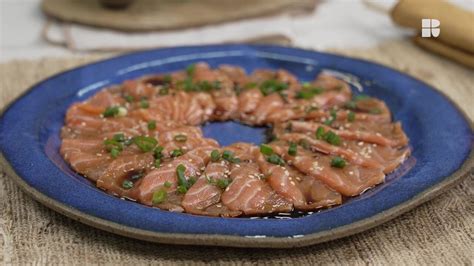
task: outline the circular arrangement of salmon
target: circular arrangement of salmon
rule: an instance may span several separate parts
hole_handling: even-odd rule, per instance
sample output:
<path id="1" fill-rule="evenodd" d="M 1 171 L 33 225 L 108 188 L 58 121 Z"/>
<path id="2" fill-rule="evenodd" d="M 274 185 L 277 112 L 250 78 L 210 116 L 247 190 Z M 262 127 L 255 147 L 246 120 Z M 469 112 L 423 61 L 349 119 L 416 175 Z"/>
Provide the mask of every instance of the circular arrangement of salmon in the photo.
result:
<path id="1" fill-rule="evenodd" d="M 312 211 L 342 204 L 345 198 L 357 196 L 385 180 L 385 176 L 396 169 L 410 154 L 407 137 L 400 122 L 392 122 L 390 110 L 383 101 L 361 94 L 353 95 L 349 84 L 328 74 L 320 74 L 311 82 L 301 82 L 292 74 L 284 70 L 257 70 L 248 75 L 241 67 L 224 65 L 212 70 L 205 62 L 188 66 L 184 71 L 143 77 L 101 90 L 86 101 L 73 104 L 68 110 L 61 133 L 61 154 L 74 170 L 94 182 L 101 189 L 113 195 L 165 210 L 201 215 L 230 217 L 267 215 L 295 211 Z M 200 126 L 206 122 L 232 120 L 254 126 L 269 126 L 273 131 L 267 143 L 258 146 L 248 143 L 236 143 L 222 148 L 215 139 L 204 138 Z"/>

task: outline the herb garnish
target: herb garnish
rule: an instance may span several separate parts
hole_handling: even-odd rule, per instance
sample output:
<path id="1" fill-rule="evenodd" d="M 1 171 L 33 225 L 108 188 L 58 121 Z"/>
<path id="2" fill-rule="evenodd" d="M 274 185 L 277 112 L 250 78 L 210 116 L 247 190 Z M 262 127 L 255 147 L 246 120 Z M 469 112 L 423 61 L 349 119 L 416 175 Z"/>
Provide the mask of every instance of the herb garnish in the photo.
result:
<path id="1" fill-rule="evenodd" d="M 178 142 L 183 142 L 187 141 L 187 136 L 183 134 L 179 134 L 174 136 L 174 140 Z"/>
<path id="2" fill-rule="evenodd" d="M 241 160 L 240 159 L 235 157 L 233 152 L 226 150 L 224 150 L 222 154 L 222 158 L 227 161 L 233 163 L 240 163 Z"/>
<path id="3" fill-rule="evenodd" d="M 156 129 L 156 121 L 154 120 L 150 120 L 149 122 L 148 120 L 147 126 L 149 130 L 153 130 Z"/>
<path id="4" fill-rule="evenodd" d="M 176 157 L 180 156 L 184 154 L 183 150 L 179 148 L 180 149 L 176 149 L 172 151 L 171 150 L 170 156 L 172 157 Z"/>
<path id="5" fill-rule="evenodd" d="M 325 121 L 324 124 L 328 125 L 332 125 L 332 123 L 336 120 L 337 116 L 337 111 L 334 109 L 333 108 L 330 112 L 330 118 Z"/>
<path id="6" fill-rule="evenodd" d="M 152 200 L 152 204 L 154 205 L 162 203 L 167 199 L 167 192 L 163 189 L 159 189 L 153 193 Z"/>
<path id="7" fill-rule="evenodd" d="M 317 139 L 325 140 L 327 142 L 333 145 L 339 146 L 341 144 L 341 140 L 339 136 L 330 130 L 326 132 L 325 131 L 323 127 L 318 127 L 318 128 L 315 135 Z"/>
<path id="8" fill-rule="evenodd" d="M 296 156 L 297 154 L 297 144 L 293 142 L 290 142 L 288 150 L 288 154 L 292 156 Z"/>
<path id="9" fill-rule="evenodd" d="M 159 142 L 155 139 L 151 137 L 143 136 L 137 136 L 133 138 L 133 143 L 137 145 L 141 151 L 145 152 L 149 152 L 153 150 L 158 143 Z"/>
<path id="10" fill-rule="evenodd" d="M 270 163 L 283 166 L 284 164 L 285 166 L 285 161 L 278 155 L 274 153 L 272 154 L 271 155 L 267 157 L 267 161 Z"/>
<path id="11" fill-rule="evenodd" d="M 346 165 L 346 161 L 342 158 L 338 156 L 334 157 L 331 161 L 331 166 L 337 168 L 344 168 Z"/>
<path id="12" fill-rule="evenodd" d="M 347 117 L 349 122 L 351 122 L 355 121 L 355 113 L 351 111 L 350 110 Z"/>
<path id="13" fill-rule="evenodd" d="M 270 156 L 272 153 L 273 155 L 273 150 L 270 146 L 263 144 L 261 145 L 260 146 L 260 152 L 265 155 Z"/>
<path id="14" fill-rule="evenodd" d="M 140 107 L 145 109 L 149 108 L 149 103 L 146 99 L 142 99 L 140 102 Z"/>
<path id="15" fill-rule="evenodd" d="M 220 160 L 221 156 L 218 150 L 213 150 L 210 155 L 211 161 L 216 162 Z"/>
<path id="16" fill-rule="evenodd" d="M 288 84 L 277 80 L 272 79 L 270 80 L 266 80 L 260 85 L 260 89 L 263 95 L 267 96 L 268 95 L 274 93 L 280 93 L 285 90 L 288 89 Z"/>
<path id="17" fill-rule="evenodd" d="M 126 95 L 123 97 L 128 103 L 129 101 L 129 103 L 134 101 L 134 97 L 130 95 Z"/>
<path id="18" fill-rule="evenodd" d="M 195 64 L 191 64 L 187 66 L 186 70 L 186 74 L 189 76 L 193 76 L 195 71 Z"/>
<path id="19" fill-rule="evenodd" d="M 126 189 L 130 189 L 133 188 L 134 185 L 132 181 L 128 180 L 124 180 L 122 184 L 122 188 Z"/>
<path id="20" fill-rule="evenodd" d="M 211 178 L 206 175 L 206 179 L 208 183 L 216 186 L 222 189 L 226 189 L 229 185 L 231 182 L 231 180 L 226 178 L 216 179 Z"/>
<path id="21" fill-rule="evenodd" d="M 309 83 L 304 83 L 302 87 L 302 90 L 298 91 L 295 96 L 298 99 L 312 99 L 315 95 L 320 94 L 323 92 L 323 89 L 318 87 L 314 87 Z"/>

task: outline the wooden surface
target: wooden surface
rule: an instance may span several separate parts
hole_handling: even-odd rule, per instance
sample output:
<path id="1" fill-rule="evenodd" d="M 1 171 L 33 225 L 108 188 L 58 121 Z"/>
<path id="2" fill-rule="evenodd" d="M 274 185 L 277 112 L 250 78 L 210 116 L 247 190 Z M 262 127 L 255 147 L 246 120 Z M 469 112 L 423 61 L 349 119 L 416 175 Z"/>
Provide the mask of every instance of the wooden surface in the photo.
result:
<path id="1" fill-rule="evenodd" d="M 241 19 L 292 11 L 311 11 L 315 5 L 315 0 L 241 0 L 237 1 L 231 0 L 201 0 L 197 1 L 183 0 L 137 0 L 124 10 L 116 10 L 103 8 L 97 0 L 43 0 L 42 8 L 45 13 L 51 16 L 62 20 L 95 26 L 127 31 L 171 30 L 172 29 L 194 27 Z"/>
<path id="2" fill-rule="evenodd" d="M 416 263 L 433 264 L 470 264 L 474 259 L 473 247 L 474 229 L 474 182 L 472 173 L 459 185 L 433 200 L 397 218 L 378 227 L 350 237 L 314 246 L 289 250 L 272 250 L 238 249 L 215 247 L 191 247 L 153 244 L 129 239 L 101 231 L 76 222 L 50 210 L 29 198 L 0 170 L 0 262 L 18 264 L 32 263 L 85 264 L 99 263 L 118 264 L 158 263 L 165 264 L 177 263 L 200 264 L 208 263 L 223 264 L 249 263 L 314 264 L 344 263 L 349 264 L 412 264 Z M 436 87 L 451 97 L 473 120 L 474 112 L 472 106 L 474 77 L 472 71 L 443 59 L 424 52 L 409 42 L 387 44 L 370 50 L 342 51 L 343 54 L 374 60 L 409 73 Z M 0 65 L 0 106 L 8 103 L 33 83 L 59 71 L 97 59 L 99 57 L 83 57 L 62 59 L 46 59 L 34 61 L 18 61 Z"/>

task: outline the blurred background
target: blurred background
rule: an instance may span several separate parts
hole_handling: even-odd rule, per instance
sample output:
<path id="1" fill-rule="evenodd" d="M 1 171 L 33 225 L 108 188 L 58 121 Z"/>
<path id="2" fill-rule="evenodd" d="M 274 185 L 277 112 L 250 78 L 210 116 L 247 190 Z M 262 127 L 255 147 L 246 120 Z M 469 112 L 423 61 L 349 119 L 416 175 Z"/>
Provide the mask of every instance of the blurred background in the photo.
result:
<path id="1" fill-rule="evenodd" d="M 421 30 L 421 17 L 428 15 L 439 16 L 440 9 L 444 16 L 454 20 L 458 17 L 457 12 L 462 12 L 467 21 L 448 22 L 441 20 L 441 36 L 446 35 L 448 24 L 462 25 L 462 29 L 449 29 L 450 32 L 459 31 L 458 35 L 472 35 L 470 40 L 460 40 L 465 43 L 468 49 L 447 43 L 447 47 L 441 47 L 441 52 L 428 43 L 420 46 L 439 54 L 459 60 L 466 52 L 468 60 L 462 64 L 473 67 L 473 53 L 469 46 L 474 47 L 474 43 L 469 43 L 474 35 L 474 22 L 473 18 L 474 0 L 453 0 L 440 4 L 438 0 L 411 0 L 405 1 L 385 0 L 200 0 L 22 0 L 0 0 L 1 21 L 0 38 L 0 63 L 15 59 L 32 59 L 40 57 L 108 53 L 173 46 L 219 43 L 269 43 L 321 50 L 374 47 L 388 41 L 413 39 Z M 446 9 L 445 3 L 454 6 L 454 10 Z M 462 54 L 449 54 L 453 48 Z"/>

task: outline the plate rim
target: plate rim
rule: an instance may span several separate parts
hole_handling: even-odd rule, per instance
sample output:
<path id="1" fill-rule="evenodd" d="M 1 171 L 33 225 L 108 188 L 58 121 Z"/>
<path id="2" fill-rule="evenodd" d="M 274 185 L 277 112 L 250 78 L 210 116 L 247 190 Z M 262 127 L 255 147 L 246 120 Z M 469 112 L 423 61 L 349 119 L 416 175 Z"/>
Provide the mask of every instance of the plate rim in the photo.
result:
<path id="1" fill-rule="evenodd" d="M 332 229 L 297 237 L 273 237 L 269 236 L 262 238 L 249 237 L 234 235 L 178 233 L 166 233 L 136 228 L 100 218 L 73 208 L 38 191 L 19 176 L 5 157 L 2 150 L 0 152 L 0 165 L 3 166 L 5 172 L 20 188 L 34 199 L 47 207 L 72 219 L 96 228 L 116 234 L 137 239 L 160 243 L 173 244 L 242 247 L 277 248 L 286 248 L 307 246 L 352 235 L 367 230 L 390 220 L 426 202 L 462 181 L 466 177 L 474 174 L 474 153 L 472 141 L 469 154 L 459 168 L 449 176 L 445 176 L 443 180 L 419 193 L 411 199 L 371 216 L 355 222 Z M 408 74 L 373 61 L 327 52 L 291 47 L 287 47 L 276 45 L 253 45 L 243 44 L 246 46 L 259 48 L 272 47 L 291 49 L 328 55 L 361 62 L 388 69 L 410 78 L 437 92 L 454 107 L 455 107 L 470 128 L 471 132 L 474 131 L 474 123 L 466 114 L 464 110 L 446 94 L 435 87 Z M 229 47 L 238 45 L 225 45 L 181 46 L 157 49 L 151 49 L 138 52 L 133 52 L 94 61 L 80 65 L 52 75 L 35 83 L 12 100 L 0 110 L 0 120 L 8 109 L 30 91 L 41 84 L 64 74 L 108 61 L 115 60 L 135 54 L 145 54 L 149 52 L 171 50 L 182 48 L 213 47 Z"/>

